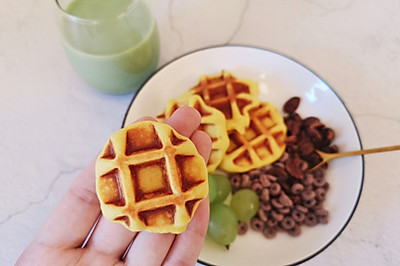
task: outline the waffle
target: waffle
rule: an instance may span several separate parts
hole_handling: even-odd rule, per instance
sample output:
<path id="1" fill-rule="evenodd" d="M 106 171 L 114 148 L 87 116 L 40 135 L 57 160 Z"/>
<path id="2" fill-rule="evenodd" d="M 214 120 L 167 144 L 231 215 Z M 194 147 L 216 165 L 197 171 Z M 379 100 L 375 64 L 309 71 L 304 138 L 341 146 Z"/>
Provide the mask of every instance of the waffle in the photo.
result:
<path id="1" fill-rule="evenodd" d="M 221 161 L 220 168 L 229 172 L 244 172 L 270 164 L 280 158 L 286 147 L 285 139 L 287 129 L 283 118 L 273 104 L 267 103 L 261 103 L 258 107 L 254 108 L 249 111 L 250 117 L 250 124 L 243 135 L 238 132 L 239 131 L 232 130 L 228 132 L 230 140 L 230 144 L 222 162 Z"/>
<path id="2" fill-rule="evenodd" d="M 187 138 L 179 134 L 168 125 L 160 122 L 146 121 L 133 124 L 114 133 L 98 157 L 96 164 L 96 188 L 103 215 L 110 220 L 122 224 L 131 231 L 146 230 L 150 232 L 165 233 L 180 233 L 185 230 L 199 204 L 208 194 L 207 170 L 204 160 L 197 151 L 193 143 Z"/>
<path id="3" fill-rule="evenodd" d="M 245 129 L 249 124 L 250 118 L 248 112 L 251 108 L 258 106 L 259 102 L 258 95 L 258 83 L 251 80 L 240 79 L 236 79 L 232 74 L 227 71 L 222 71 L 221 75 L 213 76 L 207 76 L 207 75 L 200 77 L 198 84 L 192 88 L 181 97 L 194 94 L 201 96 L 206 104 L 220 110 L 225 116 L 227 130 L 235 130 L 240 133 L 244 133 Z"/>
<path id="4" fill-rule="evenodd" d="M 191 95 L 187 97 L 168 101 L 164 112 L 157 117 L 158 120 L 164 121 L 170 117 L 179 107 L 186 106 L 192 107 L 199 111 L 201 118 L 201 122 L 198 129 L 207 133 L 210 137 L 212 141 L 212 150 L 207 165 L 207 169 L 209 173 L 213 172 L 221 162 L 226 150 L 227 150 L 229 143 L 226 127 L 226 119 L 222 112 L 210 106 L 206 105 L 200 96 L 196 95 Z"/>

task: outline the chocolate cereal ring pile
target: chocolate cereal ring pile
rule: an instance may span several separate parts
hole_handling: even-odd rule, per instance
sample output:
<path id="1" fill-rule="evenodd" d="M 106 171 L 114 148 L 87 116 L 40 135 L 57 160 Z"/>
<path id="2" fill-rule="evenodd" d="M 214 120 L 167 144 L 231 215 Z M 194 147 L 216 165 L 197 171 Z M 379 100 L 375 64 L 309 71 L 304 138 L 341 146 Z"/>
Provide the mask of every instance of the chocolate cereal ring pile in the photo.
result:
<path id="1" fill-rule="evenodd" d="M 251 188 L 259 196 L 260 206 L 257 214 L 252 218 L 250 225 L 251 229 L 261 232 L 266 238 L 274 238 L 280 230 L 296 237 L 301 234 L 302 225 L 311 226 L 327 223 L 329 214 L 323 205 L 330 185 L 325 178 L 327 164 L 311 173 L 306 171 L 322 160 L 315 151 L 316 149 L 331 153 L 338 152 L 337 146 L 331 144 L 334 138 L 334 131 L 326 126 L 316 117 L 302 118 L 296 111 L 300 102 L 300 97 L 293 97 L 286 102 L 283 109 L 286 114 L 285 121 L 287 128 L 286 147 L 285 152 L 280 159 L 271 165 L 266 166 L 243 173 L 232 173 L 228 175 L 234 192 L 243 188 Z M 240 221 L 238 234 L 244 234 L 248 229 L 249 225 Z"/>

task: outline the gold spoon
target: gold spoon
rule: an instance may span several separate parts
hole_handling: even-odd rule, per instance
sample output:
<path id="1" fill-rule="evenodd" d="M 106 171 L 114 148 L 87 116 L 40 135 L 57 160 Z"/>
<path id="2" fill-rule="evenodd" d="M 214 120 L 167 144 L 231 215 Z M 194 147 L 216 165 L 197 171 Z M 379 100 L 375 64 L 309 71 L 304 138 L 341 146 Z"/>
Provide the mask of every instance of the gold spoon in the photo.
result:
<path id="1" fill-rule="evenodd" d="M 352 151 L 347 152 L 335 153 L 327 153 L 317 150 L 316 151 L 319 155 L 321 158 L 323 160 L 312 168 L 307 170 L 309 172 L 316 170 L 318 168 L 329 161 L 333 159 L 350 156 L 361 155 L 373 153 L 376 153 L 390 151 L 400 150 L 400 145 L 393 145 L 395 146 L 391 146 L 376 148 L 368 149 Z"/>

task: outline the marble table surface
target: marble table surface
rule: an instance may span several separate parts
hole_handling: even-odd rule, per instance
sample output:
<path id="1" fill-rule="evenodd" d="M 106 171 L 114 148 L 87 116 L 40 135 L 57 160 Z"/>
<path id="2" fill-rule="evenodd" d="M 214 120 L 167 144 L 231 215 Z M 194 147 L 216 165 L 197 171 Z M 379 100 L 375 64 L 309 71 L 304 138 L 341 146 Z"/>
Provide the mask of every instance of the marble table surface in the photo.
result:
<path id="1" fill-rule="evenodd" d="M 0 193 L 4 201 L 0 205 L 0 265 L 12 265 L 37 232 L 52 209 L 80 171 L 97 153 L 111 133 L 119 129 L 133 95 L 107 95 L 96 91 L 85 84 L 75 73 L 64 54 L 54 16 L 55 1 L 25 1 L 3 0 L 0 15 L 0 158 L 1 180 Z M 357 126 L 364 148 L 400 144 L 400 30 L 400 2 L 396 0 L 377 1 L 335 0 L 222 0 L 218 1 L 148 0 L 159 25 L 162 48 L 160 66 L 188 52 L 210 46 L 234 44 L 249 45 L 273 50 L 292 57 L 317 73 L 333 87 L 349 109 Z M 325 250 L 303 265 L 400 265 L 400 166 L 400 151 L 365 156 L 365 177 L 362 194 L 354 216 L 340 236 Z"/>

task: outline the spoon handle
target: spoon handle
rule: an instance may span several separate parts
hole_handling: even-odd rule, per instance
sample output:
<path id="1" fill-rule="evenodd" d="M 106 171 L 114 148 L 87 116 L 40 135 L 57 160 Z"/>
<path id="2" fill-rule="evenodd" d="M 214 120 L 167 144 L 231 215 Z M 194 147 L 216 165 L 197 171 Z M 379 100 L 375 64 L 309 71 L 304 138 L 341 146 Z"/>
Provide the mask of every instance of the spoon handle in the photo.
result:
<path id="1" fill-rule="evenodd" d="M 395 146 L 391 146 L 376 148 L 366 149 L 353 151 L 337 153 L 336 154 L 332 154 L 332 159 L 334 158 L 338 158 L 348 156 L 361 155 L 366 154 L 383 152 L 390 151 L 400 150 L 400 145 L 393 145 Z"/>
<path id="2" fill-rule="evenodd" d="M 395 146 L 391 146 L 376 148 L 368 149 L 352 151 L 347 152 L 335 153 L 325 153 L 320 151 L 316 151 L 321 155 L 322 161 L 307 171 L 311 172 L 315 170 L 327 162 L 333 159 L 349 156 L 361 155 L 366 154 L 383 152 L 390 151 L 400 150 L 400 145 L 393 145 Z"/>

